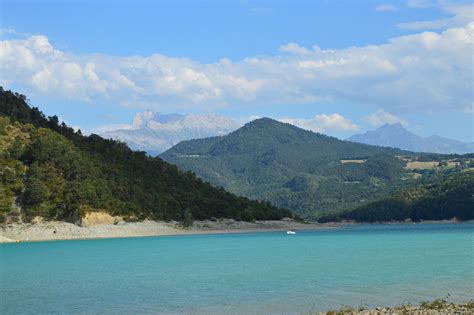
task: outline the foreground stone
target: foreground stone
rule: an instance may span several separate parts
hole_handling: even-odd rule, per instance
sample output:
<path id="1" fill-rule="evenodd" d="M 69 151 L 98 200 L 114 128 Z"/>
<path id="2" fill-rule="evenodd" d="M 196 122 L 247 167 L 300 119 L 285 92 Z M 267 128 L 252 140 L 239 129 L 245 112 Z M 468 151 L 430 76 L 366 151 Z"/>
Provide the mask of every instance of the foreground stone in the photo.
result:
<path id="1" fill-rule="evenodd" d="M 340 310 L 336 311 L 333 310 L 325 312 L 319 312 L 318 315 L 403 315 L 438 315 L 443 314 L 470 315 L 474 315 L 474 300 L 464 304 L 458 304 L 450 303 L 445 300 L 439 299 L 430 302 L 423 302 L 418 306 L 404 305 L 390 308 L 388 307 L 384 308 L 380 307 L 370 310 L 366 310 L 361 308 L 357 310 L 349 308 L 344 308 Z"/>

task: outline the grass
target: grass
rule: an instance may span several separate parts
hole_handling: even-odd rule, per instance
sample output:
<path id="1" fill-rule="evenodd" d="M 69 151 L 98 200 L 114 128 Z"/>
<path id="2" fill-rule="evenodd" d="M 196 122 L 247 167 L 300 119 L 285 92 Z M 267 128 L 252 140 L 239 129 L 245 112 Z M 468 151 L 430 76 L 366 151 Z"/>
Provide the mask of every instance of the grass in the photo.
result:
<path id="1" fill-rule="evenodd" d="M 437 161 L 429 161 L 425 162 L 417 161 L 408 161 L 405 167 L 405 169 L 409 169 L 414 170 L 412 169 L 429 170 L 434 169 L 439 167 L 439 162 Z M 456 161 L 444 161 L 447 163 L 441 168 L 445 169 L 449 169 L 457 167 L 460 163 Z"/>
<path id="2" fill-rule="evenodd" d="M 447 165 L 448 163 L 447 168 L 454 168 L 456 167 L 461 163 L 457 162 L 453 162 L 449 161 L 448 160 Z"/>
<path id="3" fill-rule="evenodd" d="M 439 162 L 434 161 L 426 162 L 414 161 L 410 161 L 412 162 L 407 162 L 407 163 L 405 167 L 407 169 L 433 169 L 439 166 Z"/>
<path id="4" fill-rule="evenodd" d="M 361 164 L 366 162 L 366 160 L 362 159 L 355 159 L 351 160 L 341 160 L 339 161 L 343 164 L 350 163 L 354 163 Z"/>

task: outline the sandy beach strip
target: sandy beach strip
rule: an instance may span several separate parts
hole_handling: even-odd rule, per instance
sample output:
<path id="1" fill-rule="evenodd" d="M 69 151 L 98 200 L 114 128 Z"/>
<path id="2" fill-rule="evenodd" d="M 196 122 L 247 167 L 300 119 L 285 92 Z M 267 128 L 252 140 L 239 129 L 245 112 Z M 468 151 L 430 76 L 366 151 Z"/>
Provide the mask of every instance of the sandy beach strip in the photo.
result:
<path id="1" fill-rule="evenodd" d="M 11 239 L 0 235 L 0 243 L 7 243 L 14 242 L 16 241 Z"/>
<path id="2" fill-rule="evenodd" d="M 263 232 L 277 231 L 326 229 L 340 226 L 336 224 L 301 223 L 292 220 L 247 222 L 224 219 L 215 221 L 195 221 L 193 227 L 187 228 L 181 228 L 177 222 L 166 222 L 146 220 L 141 222 L 120 222 L 117 224 L 97 224 L 83 227 L 70 223 L 58 221 L 50 221 L 31 224 L 27 224 L 11 223 L 0 227 L 0 243 L 13 242 L 43 241 L 60 240 L 86 239 L 117 238 L 174 235 L 209 234 L 230 233 Z"/>

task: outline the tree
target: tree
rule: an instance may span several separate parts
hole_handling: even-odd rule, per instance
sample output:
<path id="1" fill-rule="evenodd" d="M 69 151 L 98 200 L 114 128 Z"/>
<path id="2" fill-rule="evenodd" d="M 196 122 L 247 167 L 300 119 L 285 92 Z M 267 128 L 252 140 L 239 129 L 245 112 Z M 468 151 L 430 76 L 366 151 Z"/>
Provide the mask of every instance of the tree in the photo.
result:
<path id="1" fill-rule="evenodd" d="M 47 200 L 48 196 L 48 190 L 45 184 L 41 179 L 37 178 L 29 178 L 26 182 L 24 197 L 24 203 L 27 205 L 32 206 L 41 204 L 43 201 Z"/>
<path id="2" fill-rule="evenodd" d="M 193 221 L 194 221 L 192 213 L 190 209 L 188 207 L 184 212 L 182 218 L 181 224 L 185 227 L 190 227 L 193 225 Z"/>
<path id="3" fill-rule="evenodd" d="M 249 222 L 253 222 L 254 221 L 254 217 L 251 210 L 249 209 L 245 209 L 240 215 L 240 220 Z"/>

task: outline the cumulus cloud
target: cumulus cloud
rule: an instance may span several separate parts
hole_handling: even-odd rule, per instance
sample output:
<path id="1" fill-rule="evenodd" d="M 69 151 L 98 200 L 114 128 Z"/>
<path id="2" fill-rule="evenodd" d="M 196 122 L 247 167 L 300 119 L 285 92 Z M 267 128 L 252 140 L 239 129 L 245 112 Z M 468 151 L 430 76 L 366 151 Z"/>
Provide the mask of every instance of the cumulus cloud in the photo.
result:
<path id="1" fill-rule="evenodd" d="M 215 63 L 201 63 L 185 58 L 177 58 L 156 54 L 149 56 L 129 56 L 121 57 L 97 54 L 91 55 L 77 55 L 59 50 L 52 45 L 47 37 L 41 35 L 31 36 L 24 39 L 10 39 L 0 41 L 0 84 L 5 87 L 15 86 L 30 94 L 34 93 L 72 99 L 123 104 L 129 107 L 141 107 L 166 109 L 166 106 L 176 108 L 197 107 L 203 111 L 222 106 L 281 104 L 316 104 L 320 102 L 348 101 L 352 104 L 363 104 L 385 109 L 389 112 L 420 112 L 446 109 L 464 111 L 472 106 L 472 91 L 473 73 L 472 52 L 474 45 L 474 22 L 461 27 L 451 28 L 441 32 L 426 32 L 394 38 L 383 44 L 332 50 L 315 47 L 308 49 L 293 43 L 280 47 L 281 54 L 272 56 L 250 57 L 236 62 L 225 58 Z"/>
<path id="2" fill-rule="evenodd" d="M 282 118 L 277 120 L 284 122 L 292 124 L 301 128 L 321 133 L 331 132 L 350 131 L 355 131 L 360 130 L 358 126 L 350 120 L 337 113 L 327 115 L 325 114 L 316 115 L 312 118 L 308 119 L 294 118 Z"/>
<path id="3" fill-rule="evenodd" d="M 398 11 L 398 7 L 392 4 L 380 4 L 382 5 L 378 5 L 375 7 L 375 11 L 382 12 L 389 12 Z"/>
<path id="4" fill-rule="evenodd" d="M 394 115 L 383 110 L 377 110 L 377 111 L 365 117 L 364 116 L 364 120 L 374 126 L 378 126 L 386 124 L 389 124 L 400 123 L 405 126 L 408 124 L 406 121 Z"/>

